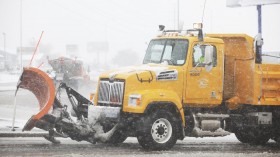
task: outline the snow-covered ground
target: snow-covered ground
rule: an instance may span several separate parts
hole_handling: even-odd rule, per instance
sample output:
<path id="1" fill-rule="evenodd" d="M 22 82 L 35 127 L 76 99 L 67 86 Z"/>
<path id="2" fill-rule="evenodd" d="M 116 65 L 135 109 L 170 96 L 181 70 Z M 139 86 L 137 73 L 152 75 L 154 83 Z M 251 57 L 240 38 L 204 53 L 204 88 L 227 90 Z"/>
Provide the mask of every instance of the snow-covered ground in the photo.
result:
<path id="1" fill-rule="evenodd" d="M 4 71 L 5 72 L 0 72 L 0 91 L 10 90 L 14 90 L 16 89 L 16 85 L 19 79 L 19 74 L 15 73 L 15 74 Z"/>
<path id="2" fill-rule="evenodd" d="M 38 112 L 39 108 L 39 106 L 37 109 L 32 107 L 20 106 L 19 103 L 16 107 L 16 111 L 15 120 L 14 126 L 16 127 L 16 131 L 21 131 L 25 124 L 31 116 Z M 14 110 L 14 106 L 12 105 L 0 105 L 0 109 L 1 113 L 0 118 L 0 132 L 3 131 L 10 131 L 10 129 L 12 125 L 13 116 Z"/>
<path id="3" fill-rule="evenodd" d="M 14 74 L 9 72 L 3 71 L 5 72 L 0 72 L 0 83 L 12 83 L 17 82 L 19 78 L 19 74 L 15 73 L 17 74 Z"/>
<path id="4" fill-rule="evenodd" d="M 268 143 L 267 146 L 252 146 L 247 144 L 243 144 L 237 141 L 237 140 L 232 133 L 231 135 L 219 138 L 195 138 L 187 137 L 182 141 L 178 141 L 176 145 L 171 149 L 167 151 L 144 151 L 138 143 L 136 138 L 129 138 L 121 144 L 115 145 L 111 145 L 98 143 L 94 145 L 84 141 L 78 142 L 68 139 L 58 138 L 61 142 L 61 144 L 57 145 L 52 144 L 41 137 L 31 138 L 1 138 L 0 143 L 0 156 L 54 156 L 61 156 L 78 157 L 82 156 L 95 157 L 110 157 L 114 156 L 121 157 L 246 157 L 278 157 L 280 152 L 279 147 L 277 147 L 275 143 Z"/>

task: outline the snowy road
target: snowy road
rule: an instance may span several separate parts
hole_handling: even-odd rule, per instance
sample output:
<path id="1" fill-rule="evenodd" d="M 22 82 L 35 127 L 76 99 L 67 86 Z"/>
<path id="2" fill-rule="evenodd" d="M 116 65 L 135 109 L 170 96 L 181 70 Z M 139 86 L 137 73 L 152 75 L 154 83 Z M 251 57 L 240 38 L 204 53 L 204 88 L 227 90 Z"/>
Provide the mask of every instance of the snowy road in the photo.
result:
<path id="1" fill-rule="evenodd" d="M 260 156 L 263 157 L 280 156 L 280 150 L 278 146 L 273 142 L 269 142 L 266 146 L 252 146 L 245 144 L 241 144 L 235 139 L 234 135 L 230 135 L 230 136 L 218 138 L 191 138 L 187 137 L 182 141 L 178 141 L 174 148 L 168 151 L 144 151 L 137 142 L 136 138 L 128 138 L 124 143 L 117 145 L 113 145 L 99 144 L 93 145 L 86 142 L 76 142 L 69 139 L 60 139 L 62 143 L 58 145 L 52 144 L 40 137 L 34 138 L 0 138 L 0 156 L 70 156 L 109 156 L 117 156 L 122 157 L 124 156 L 155 157 L 159 156 L 164 157 L 174 156 L 179 157 L 195 157 L 199 156 L 206 157 L 219 157 L 223 156 L 230 157 L 238 157 L 242 156 L 251 157 L 256 157 Z"/>

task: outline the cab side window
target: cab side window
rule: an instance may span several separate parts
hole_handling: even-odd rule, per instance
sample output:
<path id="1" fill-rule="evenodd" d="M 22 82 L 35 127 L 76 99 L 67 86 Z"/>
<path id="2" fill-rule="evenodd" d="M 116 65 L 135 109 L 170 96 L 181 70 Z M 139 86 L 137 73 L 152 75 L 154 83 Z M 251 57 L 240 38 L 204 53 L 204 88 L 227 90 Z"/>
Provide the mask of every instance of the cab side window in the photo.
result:
<path id="1" fill-rule="evenodd" d="M 216 67 L 217 65 L 217 51 L 215 46 L 211 45 L 202 45 L 198 44 L 193 47 L 193 53 L 192 57 L 193 63 L 193 67 L 206 67 L 204 66 L 208 63 L 205 62 L 205 52 L 206 52 L 208 51 L 204 51 L 209 48 L 213 48 L 213 52 L 212 63 L 211 63 L 213 67 Z"/>

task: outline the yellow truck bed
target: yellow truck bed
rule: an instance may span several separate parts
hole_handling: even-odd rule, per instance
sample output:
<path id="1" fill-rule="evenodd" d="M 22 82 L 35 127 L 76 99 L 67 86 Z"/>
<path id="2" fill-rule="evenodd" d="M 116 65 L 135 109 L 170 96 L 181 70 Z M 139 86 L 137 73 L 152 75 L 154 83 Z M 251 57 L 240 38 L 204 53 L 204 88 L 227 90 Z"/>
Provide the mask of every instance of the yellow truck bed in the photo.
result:
<path id="1" fill-rule="evenodd" d="M 278 64 L 257 64 L 255 68 L 254 91 L 254 100 L 252 104 L 259 105 L 280 105 L 280 65 Z"/>
<path id="2" fill-rule="evenodd" d="M 226 101 L 230 109 L 235 109 L 243 104 L 258 105 L 280 105 L 280 64 L 255 64 L 254 39 L 248 35 L 242 34 L 207 34 L 208 37 L 219 38 L 223 40 L 225 46 L 224 50 L 225 58 L 224 83 L 223 100 Z"/>

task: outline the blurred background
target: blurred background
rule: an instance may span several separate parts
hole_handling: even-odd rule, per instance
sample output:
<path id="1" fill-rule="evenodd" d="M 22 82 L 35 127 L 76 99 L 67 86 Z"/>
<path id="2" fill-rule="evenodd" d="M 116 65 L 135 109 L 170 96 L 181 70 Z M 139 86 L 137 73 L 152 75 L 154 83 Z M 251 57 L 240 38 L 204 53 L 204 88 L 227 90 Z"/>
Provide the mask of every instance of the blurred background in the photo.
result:
<path id="1" fill-rule="evenodd" d="M 1 71 L 14 71 L 22 66 L 27 66 L 31 58 L 42 31 L 44 32 L 32 65 L 36 67 L 46 67 L 49 60 L 56 59 L 63 56 L 64 57 L 81 60 L 86 71 L 94 75 L 98 75 L 98 72 L 106 70 L 134 64 L 141 64 L 144 56 L 147 45 L 150 39 L 156 36 L 159 24 L 165 25 L 167 29 L 177 29 L 179 24 L 180 28 L 187 29 L 192 28 L 193 23 L 204 21 L 204 33 L 245 33 L 253 37 L 257 35 L 258 29 L 257 11 L 256 6 L 231 8 L 226 6 L 226 0 L 213 0 L 209 1 L 199 0 L 192 1 L 176 0 L 69 0 L 0 0 L 0 59 L 3 64 L 0 67 Z M 278 56 L 280 55 L 280 4 L 274 5 L 263 5 L 262 10 L 263 36 L 264 40 L 263 51 Z M 279 59 L 270 59 L 269 57 L 263 61 L 280 63 Z"/>

